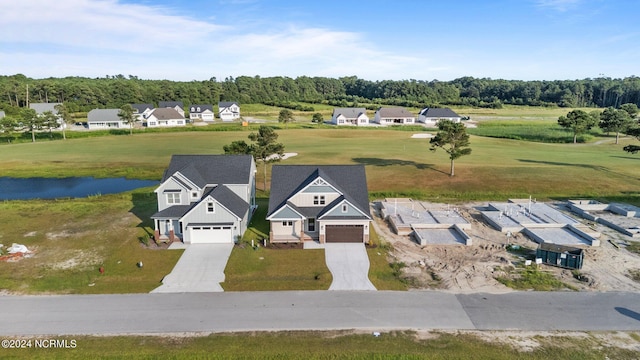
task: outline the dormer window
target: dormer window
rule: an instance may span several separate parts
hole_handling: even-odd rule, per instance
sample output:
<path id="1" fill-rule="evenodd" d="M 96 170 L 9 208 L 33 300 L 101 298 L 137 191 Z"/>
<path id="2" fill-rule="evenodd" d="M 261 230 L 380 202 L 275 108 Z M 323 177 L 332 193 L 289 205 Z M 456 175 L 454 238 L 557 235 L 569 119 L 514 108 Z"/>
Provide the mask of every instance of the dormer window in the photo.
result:
<path id="1" fill-rule="evenodd" d="M 197 107 L 197 112 L 201 112 L 201 108 L 199 107 Z"/>
<path id="2" fill-rule="evenodd" d="M 211 202 L 207 202 L 207 213 L 214 213 L 215 211 L 215 206 L 214 202 L 210 201 Z"/>

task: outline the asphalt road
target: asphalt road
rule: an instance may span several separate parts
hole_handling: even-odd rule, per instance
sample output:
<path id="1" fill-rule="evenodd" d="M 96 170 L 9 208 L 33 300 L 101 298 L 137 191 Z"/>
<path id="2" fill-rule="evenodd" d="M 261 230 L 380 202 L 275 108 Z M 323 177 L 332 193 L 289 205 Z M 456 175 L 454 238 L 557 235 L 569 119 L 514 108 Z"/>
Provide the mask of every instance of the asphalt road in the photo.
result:
<path id="1" fill-rule="evenodd" d="M 308 330 L 361 329 L 375 331 L 398 329 L 411 329 L 548 330 L 640 330 L 640 293 L 536 292 L 519 292 L 499 295 L 491 294 L 453 294 L 430 291 L 395 292 L 385 291 L 301 291 L 297 292 L 241 292 L 207 293 L 52 296 L 0 296 L 0 336 L 36 335 L 127 334 L 145 334 L 266 330 Z"/>

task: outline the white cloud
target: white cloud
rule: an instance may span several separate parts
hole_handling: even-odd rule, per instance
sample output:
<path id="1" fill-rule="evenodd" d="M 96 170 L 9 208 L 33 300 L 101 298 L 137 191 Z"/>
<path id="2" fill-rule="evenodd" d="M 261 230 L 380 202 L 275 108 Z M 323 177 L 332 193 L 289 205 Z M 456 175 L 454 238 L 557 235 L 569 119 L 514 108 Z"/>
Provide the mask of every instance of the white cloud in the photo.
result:
<path id="1" fill-rule="evenodd" d="M 536 0 L 537 5 L 542 8 L 546 8 L 554 10 L 560 12 L 565 12 L 571 10 L 575 8 L 583 2 L 583 0 Z"/>

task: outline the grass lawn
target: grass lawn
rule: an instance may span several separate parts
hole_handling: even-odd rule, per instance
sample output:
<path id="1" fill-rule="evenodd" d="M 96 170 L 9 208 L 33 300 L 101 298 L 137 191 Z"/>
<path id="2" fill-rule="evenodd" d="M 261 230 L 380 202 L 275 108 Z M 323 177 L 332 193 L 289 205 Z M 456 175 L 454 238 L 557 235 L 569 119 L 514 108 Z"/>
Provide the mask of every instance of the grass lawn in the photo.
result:
<path id="1" fill-rule="evenodd" d="M 622 147 L 631 141 L 625 140 L 620 144 L 593 142 L 582 144 L 551 144 L 471 136 L 472 154 L 456 160 L 456 177 L 448 176 L 449 161 L 443 151 L 429 152 L 428 140 L 410 138 L 413 132 L 388 129 L 341 129 L 331 128 L 305 129 L 300 127 L 277 131 L 288 152 L 297 152 L 297 156 L 282 162 L 286 164 L 363 164 L 366 168 L 369 191 L 372 198 L 403 196 L 442 202 L 485 201 L 531 196 L 540 200 L 552 198 L 591 198 L 640 204 L 640 157 L 622 152 Z M 169 272 L 180 255 L 179 251 L 159 251 L 142 248 L 139 239 L 149 235 L 149 217 L 155 210 L 155 197 L 149 188 L 130 194 L 104 196 L 84 199 L 51 201 L 9 201 L 0 203 L 0 242 L 8 246 L 15 242 L 37 248 L 36 256 L 16 263 L 0 263 L 0 288 L 23 292 L 93 293 L 106 292 L 146 292 L 158 285 L 161 278 Z M 227 131 L 165 132 L 4 145 L 0 147 L 0 176 L 127 176 L 132 178 L 159 179 L 173 154 L 222 154 L 222 146 L 236 140 L 245 140 L 249 130 Z M 281 288 L 283 280 L 276 277 L 283 273 L 298 279 L 290 288 L 326 288 L 330 282 L 322 251 L 300 251 L 301 257 L 292 263 L 289 256 L 298 250 L 236 248 L 232 256 L 225 289 L 258 289 L 261 285 L 251 284 L 269 263 L 274 279 L 269 289 Z M 396 289 L 400 286 L 385 266 L 386 255 L 377 255 L 380 248 L 370 249 L 372 283 L 380 289 Z M 258 222 L 245 236 L 245 240 L 265 238 L 268 233 L 268 225 L 259 212 L 253 219 Z M 262 184 L 262 164 L 258 164 L 258 187 Z M 97 269 L 101 264 L 106 268 L 105 276 L 98 276 Z M 134 266 L 139 260 L 146 264 L 142 270 Z M 300 263 L 313 265 L 299 270 Z M 267 211 L 265 199 L 260 211 Z"/>
<path id="2" fill-rule="evenodd" d="M 16 262 L 0 262 L 0 289 L 24 293 L 71 293 L 75 294 L 148 292 L 158 286 L 163 276 L 171 271 L 182 251 L 165 251 L 149 248 L 141 244 L 148 238 L 150 222 L 148 218 L 155 210 L 155 195 L 146 191 L 67 200 L 10 201 L 0 203 L 0 242 L 7 246 L 16 243 L 23 244 L 35 252 L 33 256 Z M 138 261 L 143 261 L 143 269 L 136 266 Z M 99 273 L 100 266 L 105 268 L 104 274 Z"/>
<path id="3" fill-rule="evenodd" d="M 269 230 L 269 222 L 265 220 L 268 204 L 268 198 L 258 198 L 257 203 L 259 207 L 253 217 L 248 229 L 239 245 L 234 247 L 225 271 L 226 278 L 222 286 L 227 291 L 263 291 L 286 290 L 327 290 L 332 282 L 332 277 L 326 265 L 324 249 L 304 250 L 295 245 L 289 246 L 285 245 L 262 247 L 262 239 L 268 238 Z M 406 290 L 407 286 L 396 277 L 387 260 L 388 249 L 379 245 L 380 241 L 372 228 L 370 234 L 371 242 L 377 246 L 367 249 L 371 264 L 369 278 L 378 290 Z M 251 247 L 252 239 L 254 245 L 260 246 Z"/>
<path id="4" fill-rule="evenodd" d="M 216 334 L 199 337 L 165 337 L 143 336 L 97 337 L 56 337 L 70 342 L 75 339 L 76 347 L 72 349 L 3 349 L 3 357 L 28 357 L 34 359 L 62 358 L 67 359 L 122 358 L 184 359 L 202 358 L 211 359 L 229 359 L 233 358 L 252 359 L 390 359 L 506 359 L 637 359 L 637 352 L 614 347 L 591 336 L 578 337 L 544 336 L 533 337 L 533 342 L 541 344 L 533 351 L 520 351 L 514 346 L 485 341 L 473 334 L 429 333 L 427 339 L 420 339 L 415 332 L 382 332 L 378 338 L 368 333 L 355 333 L 339 331 L 327 332 L 298 332 L 260 332 L 229 334 Z M 505 338 L 516 334 L 504 334 Z M 630 332 L 629 337 L 638 336 Z"/>

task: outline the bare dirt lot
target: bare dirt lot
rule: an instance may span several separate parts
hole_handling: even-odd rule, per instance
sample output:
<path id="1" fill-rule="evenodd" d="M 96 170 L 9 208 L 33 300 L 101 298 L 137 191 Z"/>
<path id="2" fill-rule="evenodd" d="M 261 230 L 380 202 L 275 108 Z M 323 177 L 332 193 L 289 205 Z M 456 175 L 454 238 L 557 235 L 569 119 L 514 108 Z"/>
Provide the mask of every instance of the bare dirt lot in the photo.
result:
<path id="1" fill-rule="evenodd" d="M 494 229 L 483 221 L 478 208 L 488 205 L 484 203 L 472 203 L 457 206 L 460 213 L 472 226 L 470 230 L 466 230 L 473 240 L 473 245 L 419 245 L 412 237 L 396 235 L 387 222 L 380 217 L 380 213 L 375 206 L 371 208 L 374 215 L 374 228 L 380 237 L 390 243 L 393 247 L 392 255 L 395 261 L 404 263 L 403 275 L 414 289 L 434 288 L 457 293 L 485 292 L 490 293 L 505 293 L 513 290 L 499 282 L 496 277 L 517 275 L 517 270 L 523 267 L 525 259 L 522 253 L 508 251 L 506 235 Z M 640 283 L 633 280 L 629 274 L 640 269 L 640 256 L 624 249 L 632 239 L 602 225 L 589 223 L 592 228 L 601 234 L 599 247 L 586 247 L 583 268 L 579 271 L 580 281 L 571 270 L 545 265 L 538 265 L 540 270 L 552 274 L 569 288 L 584 291 L 640 291 Z M 518 245 L 524 249 L 536 250 L 538 244 L 520 233 L 512 235 L 508 243 Z M 620 247 L 617 249 L 608 239 Z"/>

